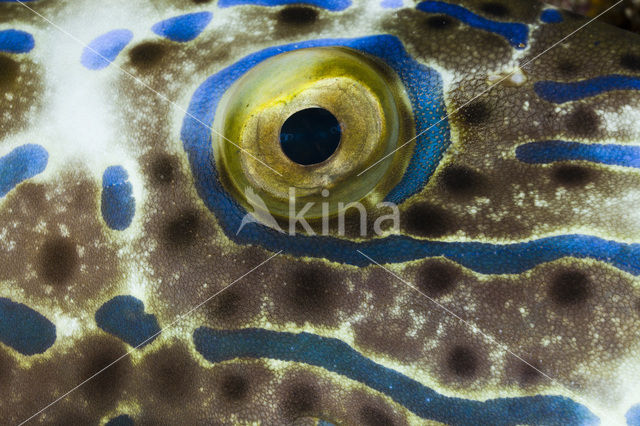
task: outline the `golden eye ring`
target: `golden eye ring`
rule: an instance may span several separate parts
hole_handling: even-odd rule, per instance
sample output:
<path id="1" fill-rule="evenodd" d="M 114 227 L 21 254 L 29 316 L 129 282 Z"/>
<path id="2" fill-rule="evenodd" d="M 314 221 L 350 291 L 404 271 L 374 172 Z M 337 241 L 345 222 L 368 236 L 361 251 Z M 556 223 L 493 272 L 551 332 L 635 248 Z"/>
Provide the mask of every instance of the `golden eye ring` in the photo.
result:
<path id="1" fill-rule="evenodd" d="M 288 217 L 292 188 L 298 203 L 314 203 L 304 216 L 311 219 L 322 216 L 320 203 L 327 203 L 330 216 L 338 212 L 339 206 L 366 199 L 377 202 L 399 181 L 410 159 L 406 154 L 391 155 L 402 141 L 411 139 L 414 131 L 410 104 L 403 85 L 393 71 L 378 60 L 351 49 L 340 47 L 319 47 L 296 50 L 269 58 L 242 76 L 225 94 L 218 107 L 212 137 L 216 159 L 225 186 L 242 202 L 247 187 L 259 195 L 273 216 Z M 338 148 L 325 160 L 312 165 L 298 164 L 286 155 L 281 145 L 281 127 L 294 114 L 309 108 L 323 108 L 337 119 L 341 133 Z M 360 176 L 357 175 L 379 161 L 375 167 Z"/>

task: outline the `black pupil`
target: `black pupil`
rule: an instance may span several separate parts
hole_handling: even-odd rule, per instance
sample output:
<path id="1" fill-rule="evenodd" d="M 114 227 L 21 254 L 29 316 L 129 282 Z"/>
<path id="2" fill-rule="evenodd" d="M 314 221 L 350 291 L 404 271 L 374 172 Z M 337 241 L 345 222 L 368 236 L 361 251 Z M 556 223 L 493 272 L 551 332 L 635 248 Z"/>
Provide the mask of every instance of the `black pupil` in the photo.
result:
<path id="1" fill-rule="evenodd" d="M 281 147 L 286 156 L 294 162 L 306 166 L 321 163 L 329 158 L 336 150 L 341 140 L 341 129 L 338 120 L 328 111 L 322 108 L 310 108 L 296 112 L 287 119 L 282 126 L 280 134 Z"/>

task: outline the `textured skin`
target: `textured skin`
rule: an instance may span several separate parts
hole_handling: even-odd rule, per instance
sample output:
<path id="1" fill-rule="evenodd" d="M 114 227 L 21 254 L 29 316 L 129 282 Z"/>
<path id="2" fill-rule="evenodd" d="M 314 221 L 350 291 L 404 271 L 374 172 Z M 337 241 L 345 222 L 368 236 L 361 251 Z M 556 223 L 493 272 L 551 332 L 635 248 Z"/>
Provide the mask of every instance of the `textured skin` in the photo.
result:
<path id="1" fill-rule="evenodd" d="M 631 31 L 640 32 L 640 1 L 636 0 L 624 0 L 621 4 L 611 10 L 600 18 L 602 22 L 606 22 Z M 610 0 L 549 0 L 547 3 L 590 17 L 594 17 L 615 5 L 618 1 Z"/>
<path id="2" fill-rule="evenodd" d="M 633 146 L 640 140 L 640 92 L 634 89 L 609 91 L 575 101 L 553 104 L 534 90 L 538 81 L 573 82 L 607 75 L 640 76 L 640 37 L 596 22 L 522 69 L 524 83 L 503 82 L 450 117 L 451 144 L 425 188 L 401 204 L 401 234 L 416 241 L 475 242 L 503 245 L 538 240 L 545 237 L 579 234 L 623 244 L 600 259 L 567 254 L 519 272 L 487 273 L 440 256 L 387 265 L 394 272 L 451 311 L 447 312 L 375 265 L 359 267 L 351 263 L 293 255 L 287 250 L 31 420 L 43 424 L 104 424 L 120 415 L 129 415 L 138 424 L 314 424 L 321 420 L 339 424 L 425 424 L 436 418 L 417 414 L 386 393 L 331 369 L 292 360 L 248 356 L 211 363 L 194 344 L 194 331 L 203 325 L 217 331 L 253 328 L 337 338 L 374 363 L 398 372 L 441 394 L 472 400 L 543 395 L 565 396 L 581 408 L 559 421 L 559 409 L 514 421 L 506 409 L 486 413 L 485 421 L 468 419 L 458 402 L 442 408 L 451 423 L 503 423 L 582 424 L 589 419 L 586 408 L 604 424 L 624 424 L 627 411 L 639 401 L 640 270 L 635 255 L 624 265 L 609 260 L 640 242 L 640 175 L 636 168 L 573 160 L 543 164 L 517 160 L 516 146 L 547 140 Z M 18 424 L 142 342 L 135 325 L 144 322 L 146 335 L 167 325 L 274 254 L 257 243 L 243 245 L 204 202 L 196 190 L 193 165 L 187 160 L 180 131 L 193 94 L 206 78 L 259 50 L 300 41 L 388 34 L 398 38 L 411 58 L 441 73 L 446 110 L 453 111 L 490 87 L 491 76 L 502 76 L 539 54 L 586 21 L 566 14 L 560 23 L 546 24 L 539 19 L 546 6 L 528 1 L 450 1 L 488 20 L 525 24 L 530 32 L 525 46 L 512 46 L 505 37 L 442 15 L 420 11 L 406 0 L 403 8 L 383 8 L 378 1 L 356 1 L 344 10 L 330 11 L 316 6 L 296 21 L 279 6 L 221 6 L 200 1 L 108 2 L 41 0 L 27 5 L 85 43 L 116 29 L 129 29 L 135 36 L 107 68 L 92 71 L 81 65 L 83 46 L 17 3 L 0 3 L 0 28 L 26 31 L 34 36 L 35 48 L 25 53 L 0 53 L 0 156 L 26 144 L 39 144 L 49 153 L 46 169 L 17 185 L 0 200 L 0 296 L 35 310 L 55 325 L 56 341 L 42 353 L 26 355 L 7 344 L 0 344 L 0 424 Z M 212 22 L 194 39 L 179 43 L 162 38 L 150 29 L 157 23 L 180 14 L 212 11 Z M 144 302 L 124 314 L 128 334 L 117 336 L 117 327 L 95 322 L 115 311 L 124 294 Z M 130 207 L 131 197 L 136 201 L 133 219 L 104 211 L 107 203 Z M 111 166 L 123 166 L 127 175 L 102 175 Z M 19 330 L 3 310 L 1 324 Z M 176 103 L 174 107 L 148 89 L 152 88 Z M 103 186 L 124 188 L 124 193 L 103 191 Z M 537 252 L 518 255 L 538 259 Z M 489 266 L 500 271 L 503 260 Z M 514 353 L 548 376 L 523 363 Z M 471 323 L 486 334 L 474 333 Z"/>

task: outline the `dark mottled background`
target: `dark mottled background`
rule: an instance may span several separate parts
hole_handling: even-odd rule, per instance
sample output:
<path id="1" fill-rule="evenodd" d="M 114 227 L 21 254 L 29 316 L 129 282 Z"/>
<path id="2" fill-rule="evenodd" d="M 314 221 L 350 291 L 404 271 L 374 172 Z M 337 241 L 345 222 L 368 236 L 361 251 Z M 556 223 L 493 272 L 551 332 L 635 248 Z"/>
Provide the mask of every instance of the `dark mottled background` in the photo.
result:
<path id="1" fill-rule="evenodd" d="M 625 29 L 640 33 L 640 0 L 624 0 L 621 4 L 612 9 L 599 19 Z M 616 4 L 618 0 L 546 0 L 546 3 L 554 5 L 590 17 L 594 17 L 603 12 L 608 8 Z"/>

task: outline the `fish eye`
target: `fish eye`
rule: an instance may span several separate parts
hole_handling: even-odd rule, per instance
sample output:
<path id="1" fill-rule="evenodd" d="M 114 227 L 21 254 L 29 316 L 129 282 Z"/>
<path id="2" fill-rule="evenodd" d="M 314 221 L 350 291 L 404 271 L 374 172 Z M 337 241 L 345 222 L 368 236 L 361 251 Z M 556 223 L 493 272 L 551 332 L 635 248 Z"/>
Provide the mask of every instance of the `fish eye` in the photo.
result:
<path id="1" fill-rule="evenodd" d="M 212 140 L 218 171 L 227 190 L 242 204 L 247 205 L 245 194 L 248 187 L 261 198 L 272 215 L 287 217 L 292 190 L 298 203 L 314 203 L 303 217 L 316 218 L 327 213 L 321 211 L 323 202 L 331 215 L 338 212 L 339 206 L 358 201 L 382 199 L 399 180 L 407 166 L 410 157 L 403 152 L 396 155 L 395 151 L 400 144 L 412 138 L 414 129 L 410 102 L 403 85 L 396 73 L 377 58 L 346 47 L 311 47 L 274 55 L 258 64 L 241 77 L 226 91 L 217 108 L 213 125 Z"/>

